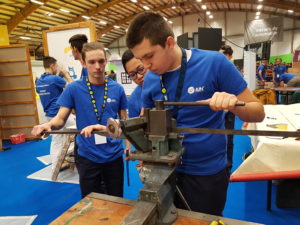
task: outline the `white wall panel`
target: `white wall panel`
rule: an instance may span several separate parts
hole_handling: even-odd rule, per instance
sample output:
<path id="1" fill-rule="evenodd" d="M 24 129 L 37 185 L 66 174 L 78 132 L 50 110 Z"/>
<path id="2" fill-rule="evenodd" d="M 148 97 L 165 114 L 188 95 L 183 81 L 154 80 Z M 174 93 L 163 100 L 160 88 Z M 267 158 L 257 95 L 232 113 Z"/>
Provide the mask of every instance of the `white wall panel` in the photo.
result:
<path id="1" fill-rule="evenodd" d="M 227 12 L 227 35 L 231 35 L 242 34 L 244 33 L 244 22 L 246 19 L 246 14 L 243 12 Z"/>
<path id="2" fill-rule="evenodd" d="M 284 31 L 283 34 L 283 41 L 279 42 L 273 42 L 271 48 L 271 56 L 274 56 L 286 54 L 290 53 L 291 45 L 291 39 L 292 31 Z"/>

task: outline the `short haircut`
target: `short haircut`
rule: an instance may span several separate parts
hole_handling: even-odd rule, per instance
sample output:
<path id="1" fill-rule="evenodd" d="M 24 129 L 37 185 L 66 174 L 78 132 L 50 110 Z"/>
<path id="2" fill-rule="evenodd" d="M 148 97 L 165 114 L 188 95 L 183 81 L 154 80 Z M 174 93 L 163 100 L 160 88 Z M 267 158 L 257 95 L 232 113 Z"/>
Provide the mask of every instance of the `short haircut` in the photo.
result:
<path id="1" fill-rule="evenodd" d="M 77 35 L 73 35 L 69 40 L 69 42 L 72 47 L 76 47 L 80 53 L 82 53 L 82 49 L 84 44 L 88 42 L 88 39 L 86 35 L 84 34 L 75 34 Z"/>
<path id="2" fill-rule="evenodd" d="M 81 55 L 82 53 L 82 57 L 83 61 L 85 61 L 86 53 L 86 52 L 96 50 L 102 50 L 104 53 L 105 59 L 106 57 L 106 53 L 104 49 L 104 46 L 99 42 L 92 42 L 88 43 L 85 43 L 83 46 L 82 51 Z"/>
<path id="3" fill-rule="evenodd" d="M 232 47 L 228 45 L 225 45 L 221 46 L 220 50 L 223 50 L 223 54 L 226 55 L 232 56 L 233 52 L 232 48 L 230 48 Z"/>
<path id="4" fill-rule="evenodd" d="M 134 58 L 134 56 L 130 49 L 128 49 L 123 53 L 122 57 L 122 61 L 123 67 L 126 73 L 127 73 L 126 67 L 125 67 L 127 62 Z"/>
<path id="5" fill-rule="evenodd" d="M 43 59 L 43 65 L 45 69 L 50 68 L 51 65 L 56 63 L 58 61 L 54 58 L 49 56 L 45 56 Z"/>
<path id="6" fill-rule="evenodd" d="M 276 60 L 280 60 L 282 63 L 282 59 L 281 58 L 277 58 Z"/>
<path id="7" fill-rule="evenodd" d="M 126 40 L 127 47 L 131 49 L 142 42 L 145 38 L 149 39 L 150 43 L 153 45 L 161 45 L 164 49 L 165 45 L 166 39 L 170 36 L 174 38 L 174 33 L 169 25 L 162 16 L 156 13 L 152 12 L 143 12 L 136 16 L 133 20 L 130 25 L 127 33 Z"/>

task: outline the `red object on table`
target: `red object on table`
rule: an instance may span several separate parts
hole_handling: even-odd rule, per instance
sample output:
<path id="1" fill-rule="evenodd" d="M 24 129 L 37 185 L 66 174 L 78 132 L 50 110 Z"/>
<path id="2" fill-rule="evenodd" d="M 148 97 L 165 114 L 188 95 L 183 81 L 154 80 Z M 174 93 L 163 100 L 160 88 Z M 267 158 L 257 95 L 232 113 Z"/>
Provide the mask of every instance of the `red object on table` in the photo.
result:
<path id="1" fill-rule="evenodd" d="M 23 133 L 17 133 L 19 134 L 15 134 L 10 136 L 10 140 L 12 144 L 18 144 L 24 142 L 25 142 L 26 135 Z"/>

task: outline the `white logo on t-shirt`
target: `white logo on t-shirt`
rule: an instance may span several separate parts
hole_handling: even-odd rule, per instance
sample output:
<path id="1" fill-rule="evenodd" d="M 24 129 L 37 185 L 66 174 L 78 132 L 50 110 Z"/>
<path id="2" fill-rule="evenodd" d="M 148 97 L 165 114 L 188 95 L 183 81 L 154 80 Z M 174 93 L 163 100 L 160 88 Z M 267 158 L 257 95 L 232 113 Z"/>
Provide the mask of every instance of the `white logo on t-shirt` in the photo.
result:
<path id="1" fill-rule="evenodd" d="M 188 89 L 188 93 L 191 94 L 193 94 L 195 91 L 194 87 L 189 87 Z"/>
<path id="2" fill-rule="evenodd" d="M 116 102 L 116 99 L 107 98 L 107 102 L 109 103 L 112 102 Z"/>
<path id="3" fill-rule="evenodd" d="M 200 87 L 195 87 L 197 88 L 193 87 L 189 87 L 188 89 L 188 93 L 191 94 L 202 92 L 204 91 L 204 86 Z"/>

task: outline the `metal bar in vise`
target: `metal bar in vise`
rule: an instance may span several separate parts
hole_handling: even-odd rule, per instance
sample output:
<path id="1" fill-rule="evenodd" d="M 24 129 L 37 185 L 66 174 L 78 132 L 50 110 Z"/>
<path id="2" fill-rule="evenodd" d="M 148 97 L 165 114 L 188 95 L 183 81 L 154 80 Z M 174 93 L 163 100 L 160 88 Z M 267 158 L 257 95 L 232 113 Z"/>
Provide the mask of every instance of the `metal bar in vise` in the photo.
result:
<path id="1" fill-rule="evenodd" d="M 57 130 L 47 131 L 43 131 L 42 135 L 47 134 L 80 134 L 81 130 L 73 129 L 65 129 L 63 130 Z M 106 135 L 107 135 L 109 134 L 105 131 L 92 131 L 93 134 Z"/>
<path id="2" fill-rule="evenodd" d="M 184 132 L 188 133 L 203 134 L 216 134 L 235 135 L 240 135 L 259 136 L 271 136 L 290 137 L 300 137 L 300 131 L 279 131 L 259 130 L 242 130 L 224 129 L 220 129 L 200 128 L 177 128 L 179 127 L 172 129 L 172 132 L 180 133 Z"/>
<path id="3" fill-rule="evenodd" d="M 175 105 L 180 106 L 209 106 L 209 102 L 163 102 L 163 105 L 166 106 L 177 106 Z M 245 102 L 239 101 L 234 105 L 237 106 L 245 106 Z"/>
<path id="4" fill-rule="evenodd" d="M 181 133 L 185 132 L 188 133 L 209 134 L 215 134 L 236 135 L 241 135 L 260 136 L 271 136 L 292 137 L 300 137 L 300 131 L 281 131 L 259 130 L 244 130 L 222 129 L 200 128 L 181 128 L 175 127 L 177 128 L 172 129 L 172 132 Z M 73 130 L 64 129 L 66 130 L 45 131 L 44 134 L 78 134 L 82 131 L 78 130 Z M 106 131 L 94 131 L 91 133 L 103 135 L 108 135 Z"/>

